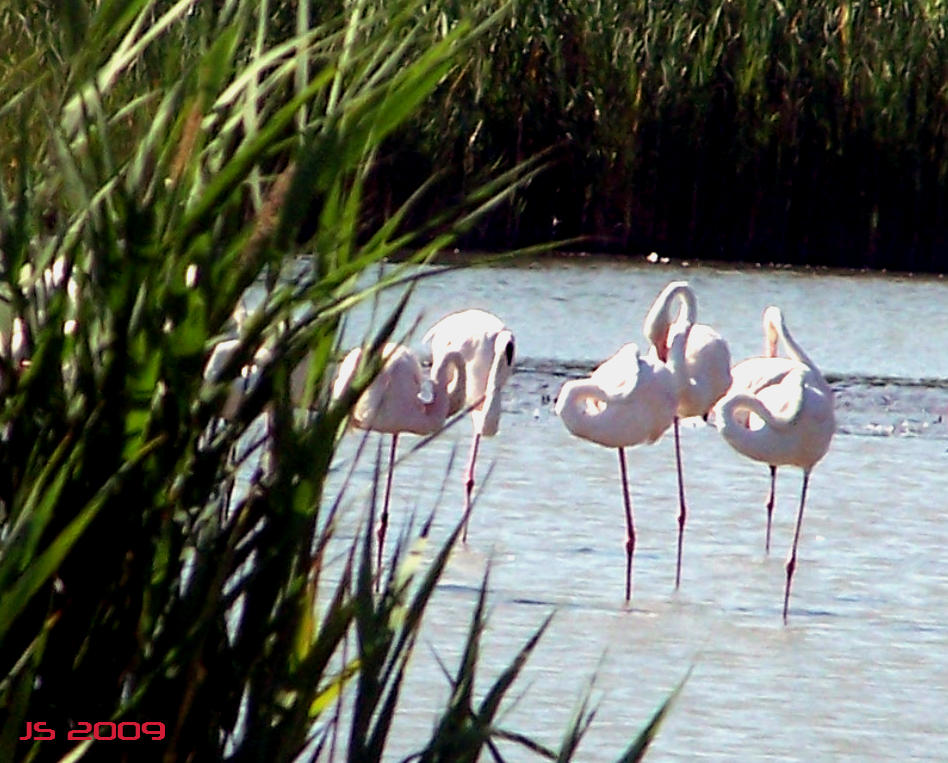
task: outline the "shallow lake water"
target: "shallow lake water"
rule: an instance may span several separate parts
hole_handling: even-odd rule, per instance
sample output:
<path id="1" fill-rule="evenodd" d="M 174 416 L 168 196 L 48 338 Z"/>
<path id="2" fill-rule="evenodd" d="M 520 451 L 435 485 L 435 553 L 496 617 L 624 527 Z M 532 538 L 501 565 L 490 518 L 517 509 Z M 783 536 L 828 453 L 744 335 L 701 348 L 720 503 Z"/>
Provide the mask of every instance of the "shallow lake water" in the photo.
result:
<path id="1" fill-rule="evenodd" d="M 694 670 L 649 752 L 652 760 L 789 760 L 944 759 L 948 745 L 948 525 L 944 520 L 948 482 L 948 285 L 939 279 L 634 263 L 588 258 L 552 258 L 531 264 L 455 271 L 418 283 L 404 326 L 419 318 L 416 347 L 426 326 L 456 308 L 482 307 L 500 315 L 517 336 L 517 369 L 505 391 L 500 434 L 481 443 L 477 496 L 467 545 L 458 545 L 428 611 L 391 737 L 390 760 L 400 760 L 423 746 L 451 689 L 437 660 L 455 671 L 481 580 L 489 563 L 489 627 L 485 633 L 478 689 L 483 692 L 550 612 L 555 618 L 514 688 L 500 724 L 555 747 L 591 678 L 598 711 L 576 759 L 593 761 L 615 759 L 689 668 Z M 734 361 L 761 353 L 761 311 L 771 303 L 783 308 L 790 331 L 825 373 L 835 390 L 838 428 L 830 450 L 811 478 L 787 627 L 781 621 L 785 556 L 791 540 L 801 481 L 799 469 L 779 470 L 772 553 L 764 555 L 764 506 L 769 476 L 767 467 L 738 455 L 707 424 L 687 421 L 681 433 L 689 505 L 681 588 L 674 592 L 677 495 L 672 437 L 627 451 L 637 531 L 633 601 L 623 603 L 624 527 L 616 452 L 572 437 L 552 411 L 552 401 L 565 379 L 585 374 L 628 340 L 646 346 L 640 330 L 647 307 L 667 281 L 687 278 L 698 296 L 698 320 L 714 325 L 729 342 Z M 471 430 L 463 420 L 430 445 L 404 458 L 395 471 L 390 538 L 394 539 L 412 514 L 423 516 L 436 509 L 433 546 L 450 532 L 462 509 L 461 478 Z M 348 493 L 353 518 L 363 508 L 374 468 L 374 447 L 369 447 Z M 351 459 L 360 435 L 352 433 L 343 444 L 329 489 L 331 497 Z M 370 309 L 356 313 L 346 331 L 357 341 L 372 324 Z M 537 759 L 521 748 L 502 744 L 508 760 Z"/>

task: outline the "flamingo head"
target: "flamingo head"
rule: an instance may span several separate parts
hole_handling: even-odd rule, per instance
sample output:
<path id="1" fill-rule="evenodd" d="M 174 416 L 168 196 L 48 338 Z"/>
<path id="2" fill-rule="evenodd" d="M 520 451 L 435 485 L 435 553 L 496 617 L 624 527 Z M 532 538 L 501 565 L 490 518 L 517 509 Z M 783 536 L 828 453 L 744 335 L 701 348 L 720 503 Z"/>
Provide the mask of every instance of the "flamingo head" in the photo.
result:
<path id="1" fill-rule="evenodd" d="M 508 330 L 503 330 L 499 332 L 495 341 L 495 350 L 504 354 L 508 368 L 513 366 L 515 355 L 515 346 L 513 333 Z"/>
<path id="2" fill-rule="evenodd" d="M 502 386 L 505 383 L 511 372 L 515 357 L 515 342 L 513 333 L 509 330 L 505 329 L 498 332 L 494 341 L 494 354 L 498 384 Z"/>

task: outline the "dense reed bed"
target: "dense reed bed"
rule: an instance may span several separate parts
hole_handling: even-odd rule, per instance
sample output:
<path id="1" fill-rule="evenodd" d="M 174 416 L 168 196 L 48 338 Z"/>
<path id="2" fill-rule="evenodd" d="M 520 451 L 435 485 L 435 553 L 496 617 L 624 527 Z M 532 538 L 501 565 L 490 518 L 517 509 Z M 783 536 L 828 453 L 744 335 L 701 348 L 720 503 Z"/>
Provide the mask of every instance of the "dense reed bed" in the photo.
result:
<path id="1" fill-rule="evenodd" d="M 946 191 L 948 119 L 948 9 L 943 2 L 899 2 L 688 0 L 516 1 L 510 18 L 481 38 L 463 67 L 440 87 L 433 102 L 414 117 L 412 129 L 387 143 L 379 177 L 386 194 L 420 170 L 449 167 L 458 193 L 488 172 L 553 147 L 558 166 L 517 195 L 515 203 L 485 220 L 465 242 L 472 247 L 505 247 L 552 237 L 591 236 L 582 248 L 688 257 L 942 271 L 948 268 L 948 224 Z M 441 29 L 450 29 L 462 4 L 441 0 Z"/>
<path id="2" fill-rule="evenodd" d="M 379 216 L 364 207 L 383 188 L 376 168 L 383 145 L 430 108 L 430 96 L 443 82 L 456 82 L 490 29 L 514 19 L 507 8 L 478 7 L 441 25 L 438 12 L 415 0 L 341 3 L 333 15 L 315 19 L 308 3 L 106 1 L 27 4 L 0 10 L 0 157 L 0 760 L 379 760 L 397 707 L 417 700 L 400 692 L 426 607 L 458 535 L 431 540 L 425 521 L 381 571 L 372 562 L 374 500 L 325 493 L 326 477 L 349 410 L 379 368 L 381 344 L 393 336 L 412 287 L 404 268 L 359 280 L 393 251 L 420 263 L 467 232 L 538 171 L 530 161 L 471 179 L 449 207 L 419 210 L 423 192 Z M 499 676 L 475 689 L 486 579 L 438 726 L 417 745 L 420 760 L 473 760 L 501 740 L 547 758 L 569 760 L 587 729 L 595 708 L 583 701 L 556 750 L 497 725 L 498 712 L 545 624 Z M 340 325 L 349 310 L 382 289 L 401 289 L 400 305 L 366 341 L 365 361 L 347 392 L 330 396 Z M 205 363 L 251 283 L 263 294 L 219 375 L 205 379 Z M 222 418 L 243 368 L 262 344 L 256 385 Z M 290 372 L 305 369 L 304 417 L 291 401 Z M 667 704 L 622 759 L 641 757 Z M 354 539 L 336 537 L 342 511 L 358 512 Z"/>

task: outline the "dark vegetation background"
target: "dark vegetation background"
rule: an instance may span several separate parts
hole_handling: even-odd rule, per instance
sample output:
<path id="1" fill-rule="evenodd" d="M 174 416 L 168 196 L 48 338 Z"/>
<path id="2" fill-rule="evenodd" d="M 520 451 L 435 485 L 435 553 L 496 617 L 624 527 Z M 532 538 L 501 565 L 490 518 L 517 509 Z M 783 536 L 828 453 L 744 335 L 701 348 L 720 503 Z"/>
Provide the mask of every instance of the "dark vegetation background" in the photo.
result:
<path id="1" fill-rule="evenodd" d="M 948 223 L 945 186 L 948 59 L 948 10 L 943 2 L 850 2 L 706 0 L 518 0 L 508 21 L 480 40 L 459 73 L 446 80 L 405 131 L 388 140 L 374 179 L 373 213 L 381 216 L 434 170 L 445 170 L 448 192 L 430 198 L 435 209 L 493 170 L 552 147 L 557 164 L 518 194 L 516 202 L 486 219 L 460 243 L 470 249 L 503 249 L 555 238 L 590 236 L 581 249 L 705 259 L 937 271 L 948 269 Z M 449 28 L 463 3 L 440 1 L 444 28 Z"/>
<path id="2" fill-rule="evenodd" d="M 442 180 L 414 212 L 416 222 L 443 212 L 486 177 L 542 151 L 552 151 L 553 166 L 502 209 L 495 210 L 457 243 L 462 249 L 500 250 L 583 235 L 588 239 L 573 248 L 637 255 L 655 250 L 670 257 L 942 272 L 948 269 L 946 118 L 948 114 L 948 10 L 941 0 L 895 2 L 695 0 L 514 0 L 506 20 L 481 37 L 421 109 L 384 144 L 367 185 L 366 218 L 378 224 L 435 172 Z M 447 35 L 472 4 L 454 0 L 426 3 L 423 22 L 436 37 Z M 295 4 L 270 3 L 272 32 L 295 28 Z M 313 24 L 331 21 L 346 4 L 334 0 L 310 4 Z M 18 37 L 0 56 L 7 67 L 36 41 Z M 59 30 L 66 42 L 82 34 L 81 10 L 71 26 Z M 137 72 L 146 81 L 166 65 L 154 60 Z M 501 4 L 492 1 L 478 7 L 482 18 Z M 44 3 L 35 3 L 28 13 L 41 14 Z"/>

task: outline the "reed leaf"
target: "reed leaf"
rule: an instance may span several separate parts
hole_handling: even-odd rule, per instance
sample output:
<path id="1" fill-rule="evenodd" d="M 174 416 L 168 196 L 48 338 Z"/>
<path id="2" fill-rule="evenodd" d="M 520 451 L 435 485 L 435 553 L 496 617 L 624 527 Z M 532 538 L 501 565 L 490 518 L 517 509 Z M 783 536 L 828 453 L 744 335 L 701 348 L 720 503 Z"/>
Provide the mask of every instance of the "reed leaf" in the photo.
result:
<path id="1" fill-rule="evenodd" d="M 340 3 L 158 0 L 69 2 L 53 8 L 40 4 L 15 14 L 0 8 L 0 42 L 22 57 L 9 66 L 0 61 L 0 92 L 12 97 L 0 115 L 0 303 L 0 675 L 0 758 L 48 760 L 98 759 L 101 745 L 62 739 L 70 725 L 87 718 L 163 724 L 164 739 L 134 752 L 145 760 L 307 760 L 348 731 L 345 756 L 376 761 L 386 753 L 398 707 L 415 700 L 402 692 L 423 619 L 461 529 L 430 539 L 430 519 L 418 533 L 405 532 L 386 570 L 374 563 L 374 505 L 326 494 L 336 451 L 353 406 L 381 369 L 383 345 L 412 331 L 408 308 L 422 264 L 507 204 L 549 166 L 550 155 L 492 166 L 455 193 L 448 172 L 427 172 L 387 216 L 373 214 L 382 165 L 445 87 L 459 86 L 482 44 L 515 17 L 507 3 L 448 9 L 416 0 Z M 486 578 L 457 684 L 464 687 L 432 749 L 491 749 L 498 737 L 549 753 L 523 733 L 495 728 L 494 720 L 545 624 L 475 706 L 473 688 L 487 592 Z M 342 326 L 349 312 L 385 291 L 393 291 L 395 306 L 363 341 L 363 364 L 346 391 L 332 393 Z M 24 720 L 43 718 L 59 733 L 54 743 L 21 740 Z M 344 512 L 359 528 L 350 540 L 340 534 Z M 230 354 L 211 371 L 207 363 L 226 346 Z M 452 209 L 431 202 L 452 195 Z M 247 299 L 260 303 L 243 319 Z"/>

